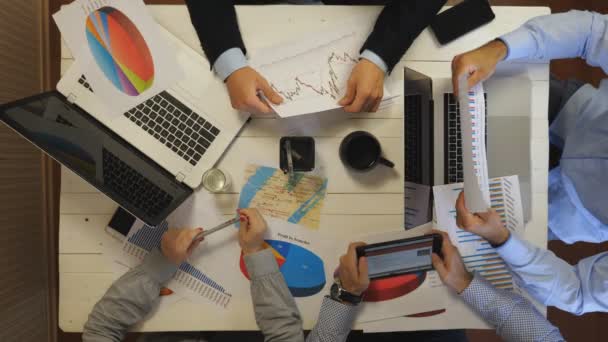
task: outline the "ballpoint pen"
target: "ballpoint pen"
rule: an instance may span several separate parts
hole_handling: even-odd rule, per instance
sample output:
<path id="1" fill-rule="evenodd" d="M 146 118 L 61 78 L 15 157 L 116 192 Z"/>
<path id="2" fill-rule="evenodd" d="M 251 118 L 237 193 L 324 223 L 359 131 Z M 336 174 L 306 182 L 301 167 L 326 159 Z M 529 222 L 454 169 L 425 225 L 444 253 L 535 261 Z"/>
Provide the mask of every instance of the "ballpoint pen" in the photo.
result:
<path id="1" fill-rule="evenodd" d="M 235 218 L 229 220 L 215 227 L 208 230 L 206 230 L 196 235 L 193 239 L 193 241 L 200 240 L 209 235 L 225 228 L 233 225 L 238 222 L 239 222 L 240 218 L 239 217 L 235 217 Z"/>

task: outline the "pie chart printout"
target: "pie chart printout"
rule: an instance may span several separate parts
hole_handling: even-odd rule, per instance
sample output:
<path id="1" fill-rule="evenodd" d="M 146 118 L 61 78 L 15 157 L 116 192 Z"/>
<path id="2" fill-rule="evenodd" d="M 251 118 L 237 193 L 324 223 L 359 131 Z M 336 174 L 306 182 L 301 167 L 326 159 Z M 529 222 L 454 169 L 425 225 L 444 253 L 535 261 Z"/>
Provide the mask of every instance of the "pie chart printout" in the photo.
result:
<path id="1" fill-rule="evenodd" d="M 153 85 L 155 73 L 153 59 L 149 48 L 141 33 L 132 21 L 122 12 L 112 7 L 103 7 L 89 14 L 86 21 L 86 35 L 90 50 L 97 64 L 109 81 L 121 92 L 130 96 L 139 96 Z"/>
<path id="2" fill-rule="evenodd" d="M 385 278 L 371 280 L 363 299 L 366 302 L 379 302 L 394 299 L 408 294 L 414 291 L 423 283 L 426 278 L 426 272 L 417 272 L 419 273 L 407 274 Z"/>
<path id="3" fill-rule="evenodd" d="M 319 256 L 304 248 L 287 242 L 275 240 L 266 240 L 265 247 L 270 248 L 277 261 L 279 268 L 285 279 L 289 289 L 294 297 L 308 297 L 316 294 L 324 288 L 326 281 L 323 262 Z M 249 277 L 242 253 L 240 259 L 240 268 L 242 273 L 249 279 Z"/>

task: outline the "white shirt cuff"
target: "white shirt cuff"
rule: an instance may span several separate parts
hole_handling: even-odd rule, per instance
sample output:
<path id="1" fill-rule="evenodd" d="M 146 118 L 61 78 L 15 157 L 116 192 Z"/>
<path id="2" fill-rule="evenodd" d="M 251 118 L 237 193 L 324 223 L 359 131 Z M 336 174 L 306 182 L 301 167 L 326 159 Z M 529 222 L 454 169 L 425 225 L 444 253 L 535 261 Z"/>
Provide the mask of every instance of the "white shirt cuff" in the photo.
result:
<path id="1" fill-rule="evenodd" d="M 247 66 L 248 62 L 245 56 L 240 48 L 235 47 L 227 50 L 220 55 L 214 63 L 213 68 L 216 73 L 221 80 L 225 80 L 235 71 L 242 68 Z"/>
<path id="2" fill-rule="evenodd" d="M 536 51 L 536 43 L 533 37 L 528 28 L 522 27 L 504 35 L 499 38 L 501 40 L 505 43 L 508 49 L 507 54 L 504 60 L 511 60 L 523 58 L 527 58 L 532 52 Z"/>
<path id="3" fill-rule="evenodd" d="M 386 73 L 388 71 L 388 67 L 387 65 L 382 58 L 375 53 L 370 50 L 365 49 L 361 54 L 360 57 L 368 60 L 375 64 L 377 66 Z"/>
<path id="4" fill-rule="evenodd" d="M 515 233 L 511 233 L 509 238 L 502 246 L 495 248 L 497 252 L 506 263 L 517 267 L 525 265 L 529 263 L 534 257 L 534 253 L 535 247 L 530 244 L 516 235 Z"/>

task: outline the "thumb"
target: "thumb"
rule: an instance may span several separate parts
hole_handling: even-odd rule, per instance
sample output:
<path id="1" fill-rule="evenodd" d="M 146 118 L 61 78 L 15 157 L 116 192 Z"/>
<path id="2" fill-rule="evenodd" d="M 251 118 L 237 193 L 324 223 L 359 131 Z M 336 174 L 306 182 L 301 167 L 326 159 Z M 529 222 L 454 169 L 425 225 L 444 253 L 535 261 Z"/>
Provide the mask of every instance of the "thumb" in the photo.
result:
<path id="1" fill-rule="evenodd" d="M 365 279 L 367 280 L 369 278 L 368 273 L 368 262 L 366 257 L 361 257 L 358 262 L 358 267 L 359 275 L 360 279 Z"/>
<path id="2" fill-rule="evenodd" d="M 196 236 L 198 234 L 202 232 L 203 230 L 203 228 L 197 228 L 195 229 L 191 229 L 187 231 L 186 236 L 189 240 L 193 240 Z"/>
<path id="3" fill-rule="evenodd" d="M 432 264 L 442 280 L 443 281 L 447 276 L 448 271 L 447 270 L 443 261 L 436 253 L 432 253 L 431 257 L 432 259 Z"/>
<path id="4" fill-rule="evenodd" d="M 469 76 L 468 81 L 468 88 L 467 90 L 471 89 L 473 87 L 483 80 L 484 76 L 479 70 L 476 70 Z"/>
<path id="5" fill-rule="evenodd" d="M 261 89 L 267 99 L 271 101 L 273 104 L 277 104 L 277 105 L 283 102 L 283 98 L 276 92 L 268 82 L 266 79 L 262 78 L 261 77 L 260 82 Z"/>
<path id="6" fill-rule="evenodd" d="M 341 106 L 344 106 L 349 105 L 353 102 L 355 98 L 356 92 L 355 93 L 356 86 L 353 82 L 349 81 L 347 85 L 347 90 L 345 96 L 340 100 L 338 104 Z"/>

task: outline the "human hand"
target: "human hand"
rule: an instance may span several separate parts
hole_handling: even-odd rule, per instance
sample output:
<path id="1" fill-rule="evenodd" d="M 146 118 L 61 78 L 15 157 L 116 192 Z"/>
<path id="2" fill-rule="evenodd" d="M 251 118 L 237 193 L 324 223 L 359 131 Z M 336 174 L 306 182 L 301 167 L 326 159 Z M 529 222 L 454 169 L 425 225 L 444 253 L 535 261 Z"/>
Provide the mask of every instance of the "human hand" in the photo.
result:
<path id="1" fill-rule="evenodd" d="M 463 292 L 468 287 L 474 277 L 466 269 L 463 261 L 456 247 L 451 242 L 447 233 L 433 229 L 433 233 L 441 234 L 443 238 L 442 245 L 442 249 L 443 259 L 435 253 L 432 254 L 432 262 L 435 269 L 439 275 L 442 282 L 459 294 Z"/>
<path id="2" fill-rule="evenodd" d="M 385 73 L 374 63 L 366 59 L 361 59 L 353 69 L 347 84 L 347 88 L 345 96 L 339 101 L 339 105 L 344 107 L 345 111 L 350 113 L 365 112 L 375 112 L 377 111 L 383 97 L 384 83 Z"/>
<path id="3" fill-rule="evenodd" d="M 350 243 L 346 254 L 340 257 L 340 263 L 338 271 L 341 287 L 348 292 L 359 296 L 368 288 L 370 281 L 368 275 L 368 265 L 366 257 L 362 257 L 357 260 L 356 247 L 366 245 L 362 242 Z"/>
<path id="4" fill-rule="evenodd" d="M 238 110 L 255 114 L 271 114 L 274 110 L 258 96 L 258 92 L 262 92 L 265 97 L 272 103 L 277 105 L 283 102 L 282 98 L 270 85 L 264 77 L 260 75 L 257 71 L 250 67 L 245 67 L 235 71 L 226 79 L 226 83 L 233 108 Z"/>
<path id="5" fill-rule="evenodd" d="M 204 230 L 202 228 L 192 229 L 180 229 L 170 228 L 163 236 L 161 242 L 161 252 L 171 262 L 178 266 L 186 260 L 191 255 L 193 250 L 198 246 L 203 239 L 193 241 L 194 237 Z"/>
<path id="6" fill-rule="evenodd" d="M 468 81 L 467 90 L 481 81 L 488 79 L 495 71 L 497 63 L 504 59 L 508 51 L 505 43 L 500 40 L 494 40 L 474 50 L 455 56 L 452 62 L 452 80 L 454 93 L 458 97 L 458 80 L 463 74 L 467 75 Z"/>
<path id="7" fill-rule="evenodd" d="M 493 209 L 489 209 L 487 212 L 474 214 L 468 211 L 465 204 L 464 192 L 461 192 L 456 202 L 457 220 L 456 222 L 458 227 L 472 233 L 480 236 L 489 242 L 493 245 L 500 245 L 507 241 L 510 235 L 509 230 L 504 225 L 498 213 Z"/>
<path id="8" fill-rule="evenodd" d="M 267 229 L 267 225 L 264 219 L 257 209 L 253 209 L 241 209 L 237 210 L 240 216 L 239 243 L 244 254 L 246 255 L 258 252 L 264 249 L 263 245 L 264 243 L 264 235 Z"/>

